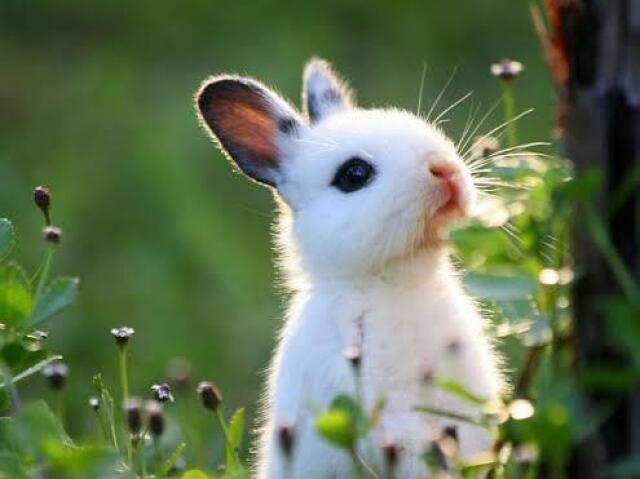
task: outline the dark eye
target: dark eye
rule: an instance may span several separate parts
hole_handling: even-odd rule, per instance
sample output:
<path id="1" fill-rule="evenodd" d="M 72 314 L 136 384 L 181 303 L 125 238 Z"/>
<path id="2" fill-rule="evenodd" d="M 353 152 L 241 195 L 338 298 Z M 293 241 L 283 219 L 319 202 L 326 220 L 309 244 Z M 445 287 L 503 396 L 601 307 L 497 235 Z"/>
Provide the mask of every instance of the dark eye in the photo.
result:
<path id="1" fill-rule="evenodd" d="M 359 158 L 351 158 L 342 164 L 337 171 L 331 184 L 343 192 L 347 193 L 359 190 L 368 184 L 372 179 L 375 173 L 373 165 Z"/>

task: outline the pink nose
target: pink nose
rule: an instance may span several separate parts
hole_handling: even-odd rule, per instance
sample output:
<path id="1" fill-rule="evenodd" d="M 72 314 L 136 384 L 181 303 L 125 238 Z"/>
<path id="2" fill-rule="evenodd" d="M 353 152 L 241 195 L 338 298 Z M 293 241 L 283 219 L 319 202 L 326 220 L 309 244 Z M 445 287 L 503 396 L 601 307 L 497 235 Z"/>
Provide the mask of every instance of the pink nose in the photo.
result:
<path id="1" fill-rule="evenodd" d="M 430 172 L 433 176 L 442 180 L 449 180 L 456 173 L 456 169 L 453 164 L 447 163 L 443 163 L 437 162 L 439 163 L 432 163 L 429 167 Z"/>

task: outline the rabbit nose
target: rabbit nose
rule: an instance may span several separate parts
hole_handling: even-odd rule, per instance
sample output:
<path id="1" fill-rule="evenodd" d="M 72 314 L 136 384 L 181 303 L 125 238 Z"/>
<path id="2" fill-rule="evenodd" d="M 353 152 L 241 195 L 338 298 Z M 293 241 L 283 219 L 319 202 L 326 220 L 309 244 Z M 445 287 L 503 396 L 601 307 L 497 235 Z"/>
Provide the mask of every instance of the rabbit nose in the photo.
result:
<path id="1" fill-rule="evenodd" d="M 453 164 L 446 162 L 434 162 L 429 165 L 429 172 L 435 177 L 441 180 L 449 180 L 453 177 L 456 172 L 456 168 Z"/>

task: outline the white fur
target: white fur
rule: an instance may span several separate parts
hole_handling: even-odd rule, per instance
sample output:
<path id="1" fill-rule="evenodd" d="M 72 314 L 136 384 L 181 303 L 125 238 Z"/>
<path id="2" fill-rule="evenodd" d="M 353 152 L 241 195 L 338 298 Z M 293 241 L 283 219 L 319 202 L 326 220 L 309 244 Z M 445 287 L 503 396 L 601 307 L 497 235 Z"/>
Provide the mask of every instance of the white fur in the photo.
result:
<path id="1" fill-rule="evenodd" d="M 470 175 L 451 142 L 438 130 L 406 111 L 354 109 L 348 100 L 345 108 L 322 107 L 322 119 L 300 124 L 293 135 L 279 135 L 280 164 L 276 180 L 280 209 L 278 241 L 285 278 L 294 292 L 269 374 L 264 427 L 257 451 L 257 475 L 259 479 L 352 478 L 351 463 L 347 454 L 318 437 L 314 429 L 314 418 L 338 393 L 354 393 L 354 375 L 342 352 L 350 345 L 362 350 L 361 373 L 365 406 L 370 410 L 381 397 L 387 400 L 381 422 L 367 439 L 377 452 L 384 437 L 391 437 L 402 448 L 398 478 L 425 478 L 426 470 L 420 456 L 452 420 L 415 411 L 421 404 L 467 414 L 470 406 L 423 380 L 425 374 L 456 380 L 473 393 L 489 400 L 497 398 L 502 386 L 496 358 L 484 331 L 485 325 L 449 264 L 447 247 L 441 238 L 454 219 L 471 213 L 476 198 Z M 341 163 L 354 156 L 369 160 L 377 168 L 374 180 L 361 190 L 345 194 L 329 184 Z M 428 172 L 434 161 L 454 165 L 460 192 L 460 209 L 455 217 L 436 220 L 436 211 L 445 201 L 437 179 Z M 489 449 L 492 438 L 486 430 L 461 422 L 457 424 L 463 455 Z M 287 466 L 277 442 L 278 423 L 293 423 L 296 437 L 293 457 Z M 306 88 L 325 88 L 338 80 L 307 74 Z M 332 75 L 324 63 L 318 66 L 319 75 Z M 379 467 L 380 457 L 376 454 L 366 459 Z"/>

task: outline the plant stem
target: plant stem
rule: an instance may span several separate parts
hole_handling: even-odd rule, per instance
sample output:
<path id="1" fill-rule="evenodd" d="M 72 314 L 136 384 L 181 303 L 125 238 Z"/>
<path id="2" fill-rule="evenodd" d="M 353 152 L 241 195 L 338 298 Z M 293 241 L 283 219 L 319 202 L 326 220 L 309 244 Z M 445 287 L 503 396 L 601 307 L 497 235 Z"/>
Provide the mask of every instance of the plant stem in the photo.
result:
<path id="1" fill-rule="evenodd" d="M 135 457 L 139 463 L 139 465 L 142 476 L 143 479 L 146 477 L 146 464 L 144 458 L 145 439 L 147 435 L 147 428 L 145 427 L 138 435 L 138 441 L 134 450 L 131 439 L 128 441 L 130 449 L 133 451 L 131 456 L 135 455 Z M 132 471 L 134 470 L 134 466 L 133 462 L 130 462 Z"/>
<path id="2" fill-rule="evenodd" d="M 110 425 L 110 428 L 111 436 L 114 447 L 119 454 L 120 450 L 118 442 L 117 435 L 115 427 L 115 420 L 113 416 L 113 412 L 112 409 L 108 415 L 108 421 Z"/>
<path id="3" fill-rule="evenodd" d="M 55 413 L 61 425 L 64 427 L 64 398 L 62 390 L 55 390 L 54 393 Z"/>
<path id="4" fill-rule="evenodd" d="M 119 348 L 119 371 L 121 387 L 122 402 L 123 406 L 126 405 L 129 397 L 128 381 L 127 368 L 127 355 L 126 346 L 124 346 Z M 127 454 L 128 464 L 132 466 L 132 450 L 131 439 L 127 443 Z"/>
<path id="5" fill-rule="evenodd" d="M 100 428 L 104 441 L 108 443 L 110 440 L 108 429 L 105 423 L 105 418 L 104 420 L 103 414 L 102 416 L 98 410 L 96 413 L 97 420 L 99 424 Z M 115 443 L 114 445 L 117 450 L 117 446 Z"/>
<path id="6" fill-rule="evenodd" d="M 509 80 L 503 80 L 501 83 L 504 95 L 504 109 L 505 121 L 509 122 L 506 126 L 507 139 L 508 143 L 508 147 L 513 147 L 517 145 L 517 139 L 516 126 L 514 121 L 512 121 L 514 117 L 515 106 L 513 86 L 513 82 Z"/>
<path id="7" fill-rule="evenodd" d="M 146 463 L 144 455 L 144 442 L 145 438 L 144 434 L 143 434 L 140 439 L 141 446 L 140 444 L 139 448 L 139 452 L 138 453 L 140 464 L 142 479 L 145 479 L 147 475 L 146 467 Z"/>
<path id="8" fill-rule="evenodd" d="M 7 387 L 11 388 L 15 384 L 40 371 L 48 364 L 52 362 L 61 360 L 63 356 L 56 355 L 42 361 L 31 367 L 25 370 L 13 377 L 11 377 L 8 371 L 5 371 L 6 367 L 0 365 L 0 371 L 5 377 L 5 381 L 0 384 L 0 388 Z"/>
<path id="9" fill-rule="evenodd" d="M 119 351 L 119 370 L 121 386 L 122 397 L 123 403 L 127 403 L 129 396 L 128 382 L 127 367 L 127 356 L 126 347 L 121 347 Z"/>
<path id="10" fill-rule="evenodd" d="M 442 409 L 436 407 L 424 406 L 419 406 L 414 408 L 415 411 L 426 413 L 451 419 L 459 421 L 464 422 L 485 428 L 489 428 L 490 426 L 483 419 L 465 415 L 455 412 Z"/>
<path id="11" fill-rule="evenodd" d="M 356 468 L 356 477 L 369 477 L 375 479 L 380 479 L 379 475 L 371 468 L 357 452 L 355 449 L 351 449 L 350 454 L 352 458 L 353 463 Z"/>
<path id="12" fill-rule="evenodd" d="M 217 418 L 224 435 L 225 439 L 225 440 L 228 444 L 229 441 L 228 432 L 225 420 L 220 407 L 219 406 L 216 410 L 216 416 Z"/>
<path id="13" fill-rule="evenodd" d="M 161 472 L 163 463 L 161 443 L 160 438 L 154 436 L 153 440 L 154 446 L 154 459 L 156 475 L 157 477 L 161 477 Z"/>
<path id="14" fill-rule="evenodd" d="M 356 400 L 364 412 L 365 409 L 364 396 L 362 380 L 362 373 L 360 367 L 352 368 L 353 369 L 355 388 L 355 396 Z M 364 438 L 367 455 L 371 458 L 375 458 L 375 451 L 373 442 L 370 434 L 367 434 L 365 438 Z"/>
<path id="15" fill-rule="evenodd" d="M 48 244 L 41 270 L 38 277 L 38 281 L 34 296 L 34 304 L 38 305 L 37 304 L 47 282 L 50 271 L 54 253 L 55 253 L 55 245 L 51 244 Z"/>
<path id="16" fill-rule="evenodd" d="M 539 362 L 545 349 L 545 345 L 538 345 L 529 348 L 528 354 L 522 369 L 521 373 L 514 390 L 514 395 L 516 398 L 521 397 L 528 397 L 528 391 L 530 386 L 537 371 Z"/>

